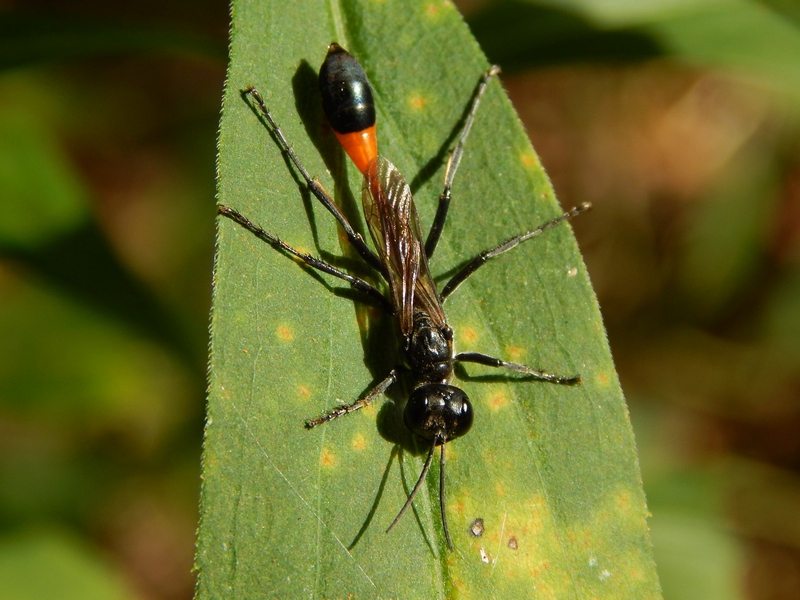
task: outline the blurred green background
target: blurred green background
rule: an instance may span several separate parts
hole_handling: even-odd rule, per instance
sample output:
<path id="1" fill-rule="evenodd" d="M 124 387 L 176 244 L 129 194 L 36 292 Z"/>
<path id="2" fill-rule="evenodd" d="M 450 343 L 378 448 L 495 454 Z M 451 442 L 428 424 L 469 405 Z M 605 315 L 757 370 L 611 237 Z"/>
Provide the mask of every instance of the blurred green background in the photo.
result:
<path id="1" fill-rule="evenodd" d="M 800 3 L 788 0 L 557 0 L 457 2 L 490 59 L 504 67 L 503 80 L 565 207 L 591 200 L 596 210 L 574 223 L 599 299 L 633 420 L 650 511 L 656 558 L 666 600 L 800 599 Z M 229 6 L 220 0 L 141 0 L 134 2 L 1 0 L 0 5 L 0 599 L 89 598 L 190 599 L 200 468 L 213 239 L 215 138 L 225 65 Z"/>

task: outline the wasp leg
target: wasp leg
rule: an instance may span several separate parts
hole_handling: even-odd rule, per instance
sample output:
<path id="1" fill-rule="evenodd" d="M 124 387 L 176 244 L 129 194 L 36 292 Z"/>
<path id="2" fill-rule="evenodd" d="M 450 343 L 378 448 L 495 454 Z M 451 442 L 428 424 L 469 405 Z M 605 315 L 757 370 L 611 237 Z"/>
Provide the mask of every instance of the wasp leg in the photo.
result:
<path id="1" fill-rule="evenodd" d="M 470 108 L 465 123 L 458 140 L 449 157 L 446 168 L 444 189 L 439 198 L 437 211 L 425 244 L 426 257 L 431 258 L 437 245 L 445 223 L 451 198 L 451 190 L 453 179 L 462 159 L 464 146 L 474 121 L 480 101 L 490 80 L 500 72 L 500 66 L 493 65 L 483 75 L 474 93 Z"/>
<path id="2" fill-rule="evenodd" d="M 485 354 L 474 352 L 458 353 L 453 359 L 458 362 L 471 362 L 493 367 L 502 367 L 528 376 L 538 380 L 557 384 L 568 385 L 576 385 L 581 383 L 582 379 L 579 375 L 569 377 L 559 376 L 551 374 L 541 370 L 531 368 L 523 364 L 505 361 Z"/>
<path id="3" fill-rule="evenodd" d="M 355 289 L 365 293 L 378 302 L 381 307 L 389 314 L 394 314 L 394 308 L 392 304 L 379 290 L 363 279 L 352 276 L 333 266 L 317 258 L 299 251 L 290 246 L 280 239 L 268 233 L 237 211 L 227 206 L 219 206 L 218 209 L 220 214 L 231 219 L 252 233 L 257 237 L 276 248 L 301 260 L 311 267 L 339 278 L 347 282 Z"/>
<path id="4" fill-rule="evenodd" d="M 244 94 L 252 97 L 262 114 L 263 114 L 283 151 L 287 154 L 305 180 L 309 189 L 323 205 L 336 219 L 342 227 L 350 243 L 367 263 L 381 273 L 385 273 L 385 268 L 378 257 L 366 244 L 362 236 L 355 231 L 349 222 L 317 179 L 311 177 L 300 161 L 293 149 L 289 144 L 281 129 L 266 106 L 260 94 L 254 87 L 250 86 L 244 90 Z"/>
<path id="5" fill-rule="evenodd" d="M 339 417 L 356 411 L 370 404 L 373 400 L 387 391 L 397 380 L 397 372 L 393 369 L 386 378 L 373 387 L 366 395 L 352 403 L 347 405 L 342 405 L 332 409 L 318 417 L 313 419 L 307 420 L 305 426 L 310 429 Z"/>
<path id="6" fill-rule="evenodd" d="M 511 238 L 491 249 L 482 252 L 468 263 L 449 280 L 442 291 L 441 297 L 444 301 L 459 285 L 489 260 L 513 249 L 521 243 L 539 235 L 563 222 L 568 220 L 590 209 L 591 203 L 583 203 L 560 216 L 544 224 L 533 230 Z"/>

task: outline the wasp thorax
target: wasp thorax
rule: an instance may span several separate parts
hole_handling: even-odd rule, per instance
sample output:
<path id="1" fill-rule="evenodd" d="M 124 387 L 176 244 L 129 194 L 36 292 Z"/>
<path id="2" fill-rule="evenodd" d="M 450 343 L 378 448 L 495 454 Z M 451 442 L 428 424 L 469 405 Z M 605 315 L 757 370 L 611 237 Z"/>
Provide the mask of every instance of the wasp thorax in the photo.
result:
<path id="1" fill-rule="evenodd" d="M 404 421 L 407 427 L 414 433 L 425 439 L 437 439 L 437 443 L 448 441 L 466 434 L 469 430 L 473 421 L 473 413 L 470 401 L 465 393 L 457 387 L 441 384 L 426 384 L 415 389 L 410 396 L 404 411 Z"/>
<path id="2" fill-rule="evenodd" d="M 407 357 L 420 382 L 439 383 L 446 383 L 452 375 L 453 370 L 452 361 L 452 330 L 448 327 L 439 327 L 432 324 L 428 318 L 418 316 L 415 320 L 413 331 L 408 339 Z"/>

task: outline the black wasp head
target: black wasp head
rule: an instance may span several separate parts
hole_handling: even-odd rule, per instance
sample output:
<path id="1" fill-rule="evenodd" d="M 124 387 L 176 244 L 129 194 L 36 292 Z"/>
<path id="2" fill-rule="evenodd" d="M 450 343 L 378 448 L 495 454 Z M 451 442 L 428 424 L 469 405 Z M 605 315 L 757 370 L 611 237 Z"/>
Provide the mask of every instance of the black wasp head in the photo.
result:
<path id="1" fill-rule="evenodd" d="M 431 383 L 420 386 L 413 391 L 408 400 L 404 412 L 404 422 L 411 431 L 424 439 L 434 440 L 437 445 L 461 436 L 468 432 L 473 422 L 473 412 L 471 404 L 466 394 L 459 388 L 444 384 Z"/>
<path id="2" fill-rule="evenodd" d="M 406 502 L 386 532 L 393 528 L 411 504 L 429 470 L 436 445 L 441 446 L 440 479 L 440 506 L 443 529 L 447 545 L 452 551 L 453 547 L 447 524 L 445 494 L 445 443 L 468 432 L 473 422 L 473 411 L 467 396 L 462 390 L 453 386 L 437 383 L 429 383 L 417 387 L 410 396 L 404 412 L 404 421 L 407 427 L 418 436 L 431 441 L 431 446 L 422 471 Z"/>

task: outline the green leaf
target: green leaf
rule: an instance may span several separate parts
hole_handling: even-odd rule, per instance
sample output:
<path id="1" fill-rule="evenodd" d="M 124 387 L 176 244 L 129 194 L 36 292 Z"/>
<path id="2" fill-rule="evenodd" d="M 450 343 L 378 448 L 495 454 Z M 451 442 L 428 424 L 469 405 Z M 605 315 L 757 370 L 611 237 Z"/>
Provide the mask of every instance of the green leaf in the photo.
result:
<path id="1" fill-rule="evenodd" d="M 221 219 L 218 230 L 202 510 L 197 559 L 199 598 L 389 597 L 396 598 L 507 598 L 533 597 L 660 598 L 645 520 L 646 511 L 631 429 L 595 298 L 569 227 L 563 225 L 495 260 L 468 280 L 446 304 L 459 351 L 478 350 L 566 375 L 582 374 L 583 386 L 567 387 L 527 381 L 477 365 L 466 368 L 470 378 L 456 381 L 472 398 L 476 415 L 471 433 L 447 445 L 447 510 L 455 551 L 446 550 L 438 510 L 438 470 L 435 466 L 411 510 L 388 536 L 385 532 L 420 472 L 426 448 L 415 448 L 404 429 L 400 410 L 408 392 L 398 385 L 371 407 L 307 432 L 302 422 L 339 402 L 351 402 L 382 378 L 401 359 L 391 320 L 354 298 L 343 282 L 315 274 L 268 246 L 230 220 Z M 476 83 L 488 64 L 450 2 L 373 2 L 363 1 L 282 3 L 244 0 L 234 3 L 231 55 L 219 142 L 219 199 L 291 244 L 348 268 L 358 264 L 338 235 L 332 218 L 308 193 L 240 91 L 256 85 L 307 169 L 318 176 L 353 222 L 359 222 L 360 174 L 345 161 L 321 114 L 315 76 L 330 41 L 336 40 L 361 60 L 375 89 L 380 149 L 409 179 L 425 230 L 433 217 L 447 153 Z M 501 86 L 493 81 L 480 108 L 453 191 L 451 214 L 431 268 L 438 280 L 478 252 L 560 213 L 552 188 Z M 469 526 L 479 517 L 486 528 L 481 538 L 470 535 Z"/>

